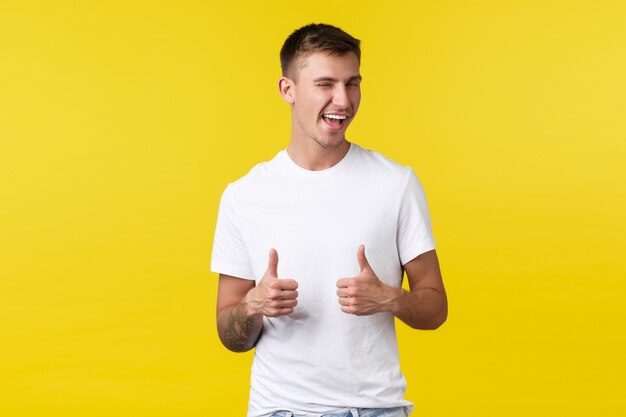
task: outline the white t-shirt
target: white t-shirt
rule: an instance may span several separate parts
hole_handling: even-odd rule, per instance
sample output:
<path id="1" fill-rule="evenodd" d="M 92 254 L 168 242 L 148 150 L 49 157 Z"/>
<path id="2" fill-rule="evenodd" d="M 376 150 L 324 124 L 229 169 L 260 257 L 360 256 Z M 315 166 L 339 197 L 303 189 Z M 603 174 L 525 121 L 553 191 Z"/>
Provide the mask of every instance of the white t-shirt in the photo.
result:
<path id="1" fill-rule="evenodd" d="M 282 409 L 300 413 L 327 413 L 345 410 L 350 407 L 381 408 L 404 406 L 410 411 L 412 404 L 404 399 L 406 381 L 400 370 L 393 314 L 389 313 L 360 316 L 343 313 L 338 302 L 336 282 L 339 278 L 356 276 L 359 272 L 357 249 L 363 243 L 367 259 L 379 278 L 388 285 L 400 288 L 403 274 L 402 266 L 419 255 L 435 248 L 424 190 L 410 168 L 401 166 L 377 153 L 352 144 L 346 156 L 335 166 L 321 171 L 309 171 L 296 165 L 284 149 L 271 161 L 257 165 L 246 175 L 226 188 L 221 198 L 212 257 L 211 271 L 259 282 L 267 268 L 269 249 L 274 247 L 279 254 L 278 277 L 295 279 L 298 283 L 298 305 L 291 315 L 275 318 L 264 317 L 264 327 L 255 349 L 248 417 L 265 416 Z"/>

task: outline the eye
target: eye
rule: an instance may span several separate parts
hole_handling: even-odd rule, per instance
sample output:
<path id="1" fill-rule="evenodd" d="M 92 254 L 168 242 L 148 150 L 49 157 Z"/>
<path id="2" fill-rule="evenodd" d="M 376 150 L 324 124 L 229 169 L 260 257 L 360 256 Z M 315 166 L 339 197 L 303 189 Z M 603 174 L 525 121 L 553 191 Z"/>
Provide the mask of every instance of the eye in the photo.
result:
<path id="1" fill-rule="evenodd" d="M 317 83 L 316 85 L 319 87 L 330 87 L 333 85 L 329 83 Z"/>
<path id="2" fill-rule="evenodd" d="M 352 87 L 359 87 L 359 83 L 357 82 L 351 82 L 347 84 L 347 86 Z"/>

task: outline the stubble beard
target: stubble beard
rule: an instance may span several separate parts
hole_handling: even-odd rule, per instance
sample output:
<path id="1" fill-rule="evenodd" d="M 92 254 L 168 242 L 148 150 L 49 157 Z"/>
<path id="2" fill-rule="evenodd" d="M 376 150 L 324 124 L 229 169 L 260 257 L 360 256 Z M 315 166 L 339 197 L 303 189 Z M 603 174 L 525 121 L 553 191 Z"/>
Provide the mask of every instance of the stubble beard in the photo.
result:
<path id="1" fill-rule="evenodd" d="M 345 140 L 345 133 L 346 129 L 340 132 L 336 132 L 336 135 L 330 134 L 325 134 L 316 128 L 314 129 L 308 129 L 304 128 L 299 122 L 298 125 L 301 128 L 299 136 L 306 140 L 307 138 L 313 141 L 323 149 L 326 150 L 334 150 L 338 148 L 342 145 Z"/>
<path id="2" fill-rule="evenodd" d="M 326 150 L 332 150 L 336 149 L 341 146 L 345 138 L 345 136 L 340 139 L 337 140 L 333 138 L 331 139 L 326 140 L 323 138 L 318 137 L 313 135 L 312 139 L 321 147 Z"/>

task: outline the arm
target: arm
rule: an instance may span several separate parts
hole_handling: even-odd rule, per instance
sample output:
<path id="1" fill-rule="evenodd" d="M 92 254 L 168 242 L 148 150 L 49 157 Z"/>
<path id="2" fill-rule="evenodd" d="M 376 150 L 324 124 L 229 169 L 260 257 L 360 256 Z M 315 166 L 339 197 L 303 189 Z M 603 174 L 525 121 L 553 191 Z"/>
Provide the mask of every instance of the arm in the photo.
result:
<path id="1" fill-rule="evenodd" d="M 218 334 L 225 347 L 236 352 L 243 352 L 252 349 L 256 344 L 263 328 L 263 316 L 274 317 L 291 314 L 297 303 L 297 282 L 291 279 L 278 279 L 277 275 L 278 255 L 275 249 L 270 251 L 268 268 L 257 287 L 253 281 L 220 274 L 217 304 L 217 324 Z"/>
<path id="2" fill-rule="evenodd" d="M 389 286 L 381 282 L 369 264 L 365 256 L 365 249 L 362 244 L 357 253 L 357 257 L 361 271 L 356 277 L 340 279 L 337 283 L 338 289 L 337 293 L 342 311 L 350 314 L 361 315 L 368 315 L 380 312 L 390 312 L 411 327 L 418 329 L 435 329 L 445 322 L 447 315 L 447 300 L 436 253 L 434 250 L 421 254 L 403 266 L 409 281 L 410 291 Z"/>
<path id="3" fill-rule="evenodd" d="M 404 269 L 407 275 L 410 291 L 402 289 L 396 289 L 396 295 L 391 303 L 390 310 L 393 314 L 412 328 L 421 329 L 436 329 L 447 320 L 447 298 L 442 279 L 436 251 L 433 250 L 422 254 L 405 264 Z"/>
<path id="4" fill-rule="evenodd" d="M 261 315 L 250 315 L 247 308 L 247 304 L 245 300 L 246 295 L 254 288 L 254 281 L 234 277 L 226 275 L 220 274 L 218 287 L 217 310 L 217 324 L 218 334 L 223 345 L 232 351 L 239 352 L 247 351 L 254 347 L 262 329 L 263 324 Z"/>

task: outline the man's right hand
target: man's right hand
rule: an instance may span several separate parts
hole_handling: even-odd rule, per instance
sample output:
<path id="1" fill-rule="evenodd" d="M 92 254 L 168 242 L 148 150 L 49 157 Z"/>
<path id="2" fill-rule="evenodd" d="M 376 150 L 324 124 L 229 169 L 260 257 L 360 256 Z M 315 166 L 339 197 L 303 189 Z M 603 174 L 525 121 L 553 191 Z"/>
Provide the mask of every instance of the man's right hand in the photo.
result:
<path id="1" fill-rule="evenodd" d="M 244 301 L 249 316 L 257 315 L 261 315 L 269 317 L 277 317 L 292 314 L 297 303 L 297 291 L 298 283 L 292 279 L 279 279 L 277 274 L 278 256 L 276 249 L 270 249 L 268 268 L 258 285 L 249 291 L 245 297 Z"/>

